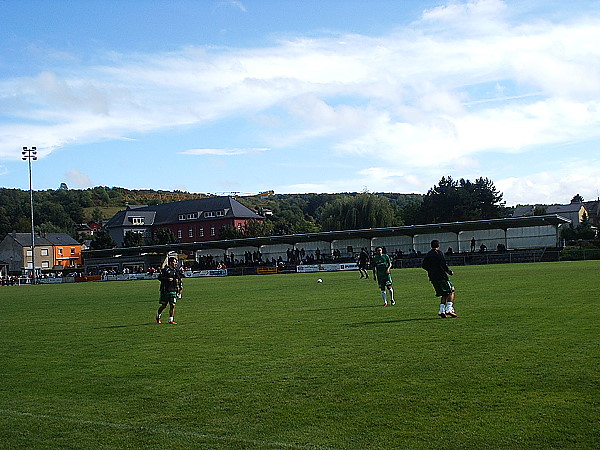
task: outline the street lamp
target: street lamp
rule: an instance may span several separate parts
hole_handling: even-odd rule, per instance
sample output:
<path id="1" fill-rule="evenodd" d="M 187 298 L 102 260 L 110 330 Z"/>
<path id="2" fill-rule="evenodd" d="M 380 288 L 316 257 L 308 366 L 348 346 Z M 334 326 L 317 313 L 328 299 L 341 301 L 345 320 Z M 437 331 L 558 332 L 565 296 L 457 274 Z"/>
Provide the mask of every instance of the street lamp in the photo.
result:
<path id="1" fill-rule="evenodd" d="M 33 192 L 32 187 L 32 171 L 31 160 L 37 160 L 37 148 L 33 146 L 30 150 L 26 147 L 23 147 L 22 156 L 22 160 L 28 160 L 29 170 L 29 181 L 30 199 L 31 221 L 31 240 L 32 262 L 32 284 L 36 284 L 35 255 L 35 242 L 34 219 Z"/>

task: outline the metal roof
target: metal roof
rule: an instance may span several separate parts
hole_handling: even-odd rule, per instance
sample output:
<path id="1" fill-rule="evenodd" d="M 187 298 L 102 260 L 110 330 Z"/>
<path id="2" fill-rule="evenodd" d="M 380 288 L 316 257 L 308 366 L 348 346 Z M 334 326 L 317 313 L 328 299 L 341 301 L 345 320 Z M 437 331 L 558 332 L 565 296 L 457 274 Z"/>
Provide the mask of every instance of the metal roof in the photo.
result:
<path id="1" fill-rule="evenodd" d="M 264 245 L 286 244 L 293 245 L 300 243 L 321 241 L 328 242 L 347 239 L 360 238 L 370 239 L 374 237 L 407 236 L 413 237 L 417 235 L 440 233 L 457 233 L 469 231 L 499 229 L 506 231 L 508 229 L 551 225 L 557 227 L 561 225 L 571 223 L 571 220 L 558 215 L 554 214 L 539 216 L 517 217 L 483 220 L 393 227 L 338 231 L 238 239 L 148 246 L 97 250 L 85 250 L 84 255 L 90 257 L 100 257 L 120 254 L 125 255 L 157 252 L 180 251 L 190 251 L 216 249 L 226 250 L 237 247 L 260 247 Z"/>
<path id="2" fill-rule="evenodd" d="M 194 221 L 205 219 L 202 213 L 210 211 L 224 211 L 224 218 L 262 219 L 263 218 L 231 197 L 210 197 L 206 198 L 187 200 L 156 205 L 128 205 L 127 209 L 118 212 L 106 223 L 106 228 L 115 228 L 132 225 L 130 218 L 135 217 L 144 217 L 144 226 L 156 226 L 180 223 L 179 215 L 184 214 L 195 213 L 199 215 Z"/>
<path id="3" fill-rule="evenodd" d="M 35 246 L 62 246 L 82 245 L 66 233 L 35 233 Z M 10 233 L 4 238 L 13 238 L 21 247 L 31 247 L 32 238 L 30 233 Z"/>

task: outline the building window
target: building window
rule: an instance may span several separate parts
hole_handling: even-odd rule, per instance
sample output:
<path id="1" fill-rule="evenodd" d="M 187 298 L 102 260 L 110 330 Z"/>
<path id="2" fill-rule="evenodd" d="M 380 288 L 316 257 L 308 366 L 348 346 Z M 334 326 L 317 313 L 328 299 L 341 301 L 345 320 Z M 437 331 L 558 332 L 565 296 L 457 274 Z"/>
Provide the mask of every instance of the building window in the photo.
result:
<path id="1" fill-rule="evenodd" d="M 71 247 L 70 252 L 71 250 L 71 255 L 75 255 L 75 248 L 73 247 Z"/>
<path id="2" fill-rule="evenodd" d="M 179 214 L 178 217 L 179 220 L 185 220 L 185 214 Z"/>
<path id="3" fill-rule="evenodd" d="M 193 238 L 194 236 L 193 227 L 190 227 L 188 230 L 188 236 L 189 238 Z"/>
<path id="4" fill-rule="evenodd" d="M 41 256 L 48 256 L 49 254 L 49 252 L 47 248 L 42 248 L 41 251 Z"/>
<path id="5" fill-rule="evenodd" d="M 197 213 L 188 213 L 187 215 L 187 219 L 196 219 L 197 217 Z"/>
<path id="6" fill-rule="evenodd" d="M 215 214 L 216 217 L 221 217 L 225 215 L 224 211 L 216 211 Z"/>
<path id="7" fill-rule="evenodd" d="M 177 232 L 177 236 L 179 240 L 180 239 L 182 238 L 182 231 L 180 228 Z"/>
<path id="8" fill-rule="evenodd" d="M 144 223 L 144 218 L 142 217 L 132 217 L 131 220 L 133 225 L 143 225 Z"/>
<path id="9" fill-rule="evenodd" d="M 215 236 L 216 234 L 215 226 L 213 224 L 210 229 L 210 234 L 211 236 Z"/>
<path id="10" fill-rule="evenodd" d="M 199 227 L 198 231 L 199 235 L 199 237 L 204 237 L 204 229 L 203 227 Z"/>
<path id="11" fill-rule="evenodd" d="M 43 261 L 41 265 L 42 268 L 49 268 L 49 262 L 47 261 Z"/>
<path id="12" fill-rule="evenodd" d="M 211 211 L 210 212 L 205 212 L 204 215 L 207 219 L 208 218 L 215 217 L 215 212 Z"/>
<path id="13" fill-rule="evenodd" d="M 32 255 L 32 250 L 27 250 L 26 252 L 26 256 L 29 257 L 33 256 Z"/>
<path id="14" fill-rule="evenodd" d="M 62 248 L 58 248 L 58 253 L 61 257 L 63 254 L 63 250 Z"/>

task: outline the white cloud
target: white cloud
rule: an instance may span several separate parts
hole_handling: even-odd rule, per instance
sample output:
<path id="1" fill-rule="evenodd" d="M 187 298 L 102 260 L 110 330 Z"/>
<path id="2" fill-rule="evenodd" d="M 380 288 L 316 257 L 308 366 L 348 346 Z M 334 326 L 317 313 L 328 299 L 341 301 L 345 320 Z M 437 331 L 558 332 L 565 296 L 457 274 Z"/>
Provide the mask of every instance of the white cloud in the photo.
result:
<path id="1" fill-rule="evenodd" d="M 537 200 L 533 203 L 545 204 L 568 203 L 575 194 L 581 194 L 587 202 L 600 197 L 600 175 L 597 170 L 600 165 L 600 160 L 596 159 L 586 163 L 567 164 L 566 170 L 557 169 L 552 171 L 537 172 L 517 177 L 509 177 L 495 181 L 496 188 L 504 194 L 504 199 L 511 199 L 507 206 L 513 206 L 517 204 L 527 204 L 532 203 L 532 198 Z"/>
<path id="2" fill-rule="evenodd" d="M 94 186 L 89 176 L 81 172 L 77 169 L 73 168 L 68 172 L 65 175 L 68 181 L 68 185 L 74 185 L 80 188 L 90 188 Z"/>
<path id="3" fill-rule="evenodd" d="M 271 150 L 268 148 L 225 148 L 221 149 L 215 148 L 204 148 L 202 149 L 190 149 L 179 153 L 181 154 L 190 155 L 206 155 L 229 156 L 246 154 L 259 153 Z"/>
<path id="4" fill-rule="evenodd" d="M 507 10 L 507 6 L 503 0 L 473 0 L 462 3 L 452 3 L 448 5 L 436 7 L 431 9 L 425 10 L 421 19 L 423 23 L 434 23 L 437 25 L 445 23 L 452 25 L 475 22 L 477 23 L 483 20 L 491 21 L 495 22 L 504 15 Z"/>
<path id="5" fill-rule="evenodd" d="M 231 7 L 237 9 L 238 9 L 243 12 L 247 12 L 246 8 L 242 2 L 238 0 L 222 0 L 224 1 L 220 1 L 217 5 L 217 7 Z"/>
<path id="6" fill-rule="evenodd" d="M 32 78 L 0 80 L 0 113 L 12 119 L 0 126 L 0 159 L 16 159 L 22 142 L 31 142 L 46 154 L 61 146 L 119 138 L 127 135 L 185 126 L 202 125 L 240 117 L 254 118 L 256 138 L 273 148 L 309 145 L 321 139 L 328 144 L 317 146 L 335 157 L 369 155 L 374 165 L 388 168 L 380 183 L 385 187 L 413 173 L 418 178 L 433 165 L 439 170 L 476 167 L 487 153 L 522 153 L 541 146 L 600 139 L 600 25 L 600 18 L 583 15 L 565 22 L 517 22 L 508 4 L 500 0 L 477 0 L 453 3 L 424 11 L 421 19 L 386 36 L 339 35 L 281 41 L 270 47 L 246 49 L 188 47 L 166 54 L 112 55 L 112 60 L 104 66 L 76 66 L 62 72 L 48 70 Z M 270 148 L 230 148 L 224 135 L 224 148 L 188 149 L 181 154 L 228 156 L 262 152 Z M 528 179 L 516 182 L 506 178 L 506 188 L 525 191 Z M 222 3 L 246 12 L 245 6 L 237 0 Z M 564 173 L 552 175 L 552 181 L 573 180 Z"/>

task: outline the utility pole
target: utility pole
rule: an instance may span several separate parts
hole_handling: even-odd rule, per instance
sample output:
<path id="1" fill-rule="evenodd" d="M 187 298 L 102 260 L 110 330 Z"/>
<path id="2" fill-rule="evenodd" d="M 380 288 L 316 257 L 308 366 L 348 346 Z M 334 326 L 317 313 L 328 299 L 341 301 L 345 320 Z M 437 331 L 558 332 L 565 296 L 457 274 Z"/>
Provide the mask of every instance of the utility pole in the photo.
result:
<path id="1" fill-rule="evenodd" d="M 22 160 L 27 160 L 29 167 L 29 180 L 30 200 L 31 222 L 31 241 L 32 263 L 32 283 L 34 286 L 37 282 L 37 279 L 35 267 L 35 242 L 34 219 L 33 191 L 32 188 L 32 169 L 31 160 L 37 160 L 37 148 L 33 146 L 30 150 L 26 147 L 23 147 L 22 156 Z"/>

